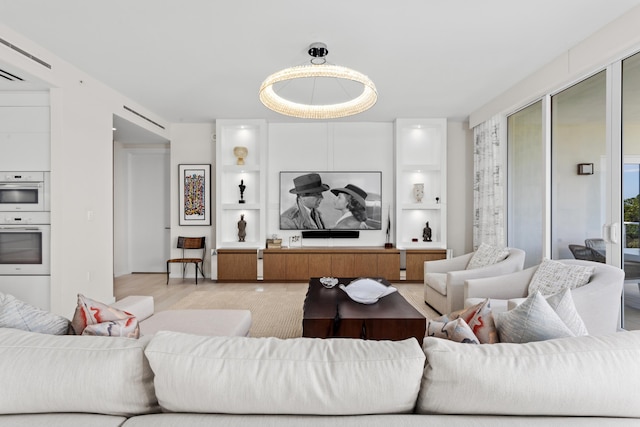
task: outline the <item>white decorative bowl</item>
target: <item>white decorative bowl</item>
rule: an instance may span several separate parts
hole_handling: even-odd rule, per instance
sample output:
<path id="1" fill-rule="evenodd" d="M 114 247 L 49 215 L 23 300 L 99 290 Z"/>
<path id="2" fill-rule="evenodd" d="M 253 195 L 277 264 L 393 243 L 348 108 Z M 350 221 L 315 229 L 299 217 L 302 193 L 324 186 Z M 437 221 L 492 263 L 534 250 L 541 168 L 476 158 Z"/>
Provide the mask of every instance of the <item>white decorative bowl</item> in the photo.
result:
<path id="1" fill-rule="evenodd" d="M 395 287 L 385 285 L 376 280 L 368 278 L 359 278 L 346 285 L 340 284 L 339 287 L 346 292 L 351 299 L 362 304 L 374 304 L 381 298 L 397 291 Z"/>

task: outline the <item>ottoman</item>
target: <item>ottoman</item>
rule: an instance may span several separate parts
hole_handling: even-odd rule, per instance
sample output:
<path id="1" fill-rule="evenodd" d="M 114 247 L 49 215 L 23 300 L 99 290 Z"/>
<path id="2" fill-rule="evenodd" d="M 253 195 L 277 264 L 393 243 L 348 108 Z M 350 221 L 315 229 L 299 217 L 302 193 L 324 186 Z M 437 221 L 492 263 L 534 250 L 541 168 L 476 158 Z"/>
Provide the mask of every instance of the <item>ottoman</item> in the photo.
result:
<path id="1" fill-rule="evenodd" d="M 139 322 L 141 335 L 151 335 L 162 330 L 187 333 L 198 335 L 219 336 L 248 336 L 252 321 L 251 311 L 246 310 L 208 309 L 178 310 L 170 310 L 154 313 L 154 302 L 152 296 L 129 296 L 111 305 L 111 306 L 135 315 Z"/>
<path id="2" fill-rule="evenodd" d="M 152 316 L 140 322 L 140 331 L 142 335 L 151 335 L 162 330 L 187 333 L 198 335 L 219 336 L 248 336 L 250 327 L 252 322 L 251 312 L 247 310 L 199 309 L 191 310 L 169 310 L 156 313 Z"/>

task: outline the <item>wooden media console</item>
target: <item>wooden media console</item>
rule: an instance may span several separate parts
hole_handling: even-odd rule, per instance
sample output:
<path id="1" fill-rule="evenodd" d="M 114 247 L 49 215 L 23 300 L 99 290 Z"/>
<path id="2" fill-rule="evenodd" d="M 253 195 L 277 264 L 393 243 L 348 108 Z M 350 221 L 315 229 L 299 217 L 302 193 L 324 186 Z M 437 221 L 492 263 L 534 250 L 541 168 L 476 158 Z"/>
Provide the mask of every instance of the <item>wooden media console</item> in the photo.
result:
<path id="1" fill-rule="evenodd" d="M 339 277 L 383 277 L 390 281 L 400 280 L 400 251 L 395 248 L 389 249 L 374 247 L 320 247 L 316 248 L 306 247 L 300 248 L 265 249 L 263 253 L 263 281 L 307 281 L 312 277 L 322 277 L 326 276 Z"/>

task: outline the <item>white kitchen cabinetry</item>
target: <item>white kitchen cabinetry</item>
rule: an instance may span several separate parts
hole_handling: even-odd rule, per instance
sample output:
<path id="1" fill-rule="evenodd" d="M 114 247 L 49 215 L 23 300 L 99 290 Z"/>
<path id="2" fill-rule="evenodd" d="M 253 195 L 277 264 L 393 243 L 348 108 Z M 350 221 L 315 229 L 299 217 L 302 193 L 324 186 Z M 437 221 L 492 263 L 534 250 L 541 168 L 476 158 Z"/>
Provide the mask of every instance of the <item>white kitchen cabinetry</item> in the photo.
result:
<path id="1" fill-rule="evenodd" d="M 48 93 L 36 92 L 7 92 L 0 95 L 0 171 L 50 171 L 50 110 Z"/>

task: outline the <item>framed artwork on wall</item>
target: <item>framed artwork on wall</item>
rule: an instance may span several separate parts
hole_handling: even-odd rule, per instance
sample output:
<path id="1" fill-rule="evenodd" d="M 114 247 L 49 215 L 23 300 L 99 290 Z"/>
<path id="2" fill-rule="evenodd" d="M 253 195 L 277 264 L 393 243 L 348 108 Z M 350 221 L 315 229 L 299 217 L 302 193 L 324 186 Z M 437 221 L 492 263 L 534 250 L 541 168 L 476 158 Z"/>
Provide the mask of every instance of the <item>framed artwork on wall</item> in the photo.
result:
<path id="1" fill-rule="evenodd" d="M 382 230 L 381 201 L 382 173 L 378 171 L 355 172 L 351 171 L 327 171 L 323 172 L 301 171 L 282 171 L 280 175 L 280 230 L 305 230 L 322 229 L 345 230 Z"/>
<path id="2" fill-rule="evenodd" d="M 179 164 L 179 198 L 180 202 L 179 213 L 179 225 L 183 226 L 187 225 L 211 225 L 211 164 Z"/>

